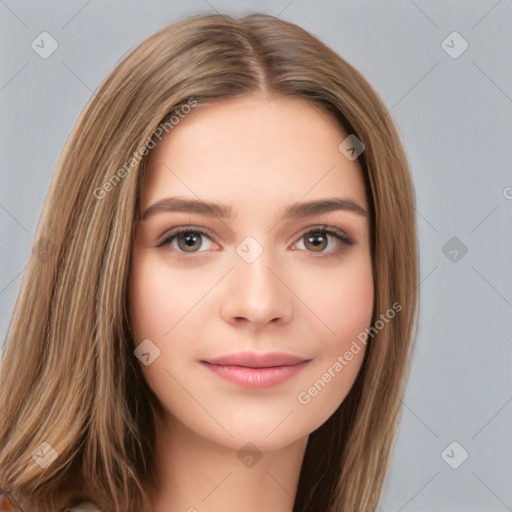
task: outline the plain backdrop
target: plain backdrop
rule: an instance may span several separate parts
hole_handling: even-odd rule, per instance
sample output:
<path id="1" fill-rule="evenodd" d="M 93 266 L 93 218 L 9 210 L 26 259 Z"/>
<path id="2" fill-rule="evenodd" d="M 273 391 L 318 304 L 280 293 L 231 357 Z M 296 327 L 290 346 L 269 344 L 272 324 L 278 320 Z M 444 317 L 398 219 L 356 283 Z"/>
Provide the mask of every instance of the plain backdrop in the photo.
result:
<path id="1" fill-rule="evenodd" d="M 416 189 L 421 271 L 419 331 L 397 441 L 379 511 L 512 511 L 512 269 L 512 69 L 512 1 L 409 1 L 269 1 L 193 0 L 185 2 L 158 1 L 50 0 L 44 1 L 0 0 L 1 67 L 0 71 L 1 153 L 0 190 L 0 337 L 3 345 L 45 194 L 55 163 L 77 118 L 92 93 L 125 53 L 161 27 L 194 13 L 214 12 L 241 15 L 257 11 L 276 15 L 313 33 L 361 71 L 382 97 L 398 125 L 406 147 Z M 57 49 L 45 59 L 30 45 L 45 36 L 47 52 L 57 43 Z"/>

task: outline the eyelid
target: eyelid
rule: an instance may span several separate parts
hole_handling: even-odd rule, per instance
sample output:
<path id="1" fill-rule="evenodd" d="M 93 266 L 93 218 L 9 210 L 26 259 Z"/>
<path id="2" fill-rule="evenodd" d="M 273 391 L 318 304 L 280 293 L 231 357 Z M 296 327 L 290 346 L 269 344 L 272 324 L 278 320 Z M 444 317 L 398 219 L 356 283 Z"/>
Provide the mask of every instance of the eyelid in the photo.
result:
<path id="1" fill-rule="evenodd" d="M 299 238 L 310 232 L 324 232 L 333 236 L 339 237 L 343 241 L 349 245 L 355 245 L 356 242 L 343 230 L 335 226 L 324 224 L 321 224 L 310 226 L 300 233 L 301 234 Z"/>
<path id="2" fill-rule="evenodd" d="M 301 231 L 299 235 L 295 235 L 293 247 L 303 237 L 308 233 L 321 232 L 334 237 L 340 242 L 350 246 L 357 244 L 345 231 L 335 226 L 324 224 L 316 224 L 308 227 Z M 191 224 L 179 224 L 167 230 L 164 234 L 160 236 L 156 244 L 157 247 L 161 247 L 167 244 L 178 235 L 183 232 L 189 231 L 199 233 L 207 237 L 215 243 L 215 236 L 212 231 L 208 228 Z M 322 251 L 317 253 L 318 257 L 326 257 L 340 253 L 344 248 L 326 252 Z M 183 255 L 199 254 L 206 251 L 192 251 L 189 253 L 185 251 L 177 251 L 180 257 L 188 257 Z M 305 251 L 314 255 L 316 251 Z"/>
<path id="3" fill-rule="evenodd" d="M 184 231 L 198 232 L 205 235 L 213 241 L 215 237 L 212 230 L 208 228 L 198 226 L 190 224 L 179 224 L 169 229 L 162 235 L 158 239 L 156 243 L 157 247 L 163 246 L 170 239 L 174 237 Z"/>

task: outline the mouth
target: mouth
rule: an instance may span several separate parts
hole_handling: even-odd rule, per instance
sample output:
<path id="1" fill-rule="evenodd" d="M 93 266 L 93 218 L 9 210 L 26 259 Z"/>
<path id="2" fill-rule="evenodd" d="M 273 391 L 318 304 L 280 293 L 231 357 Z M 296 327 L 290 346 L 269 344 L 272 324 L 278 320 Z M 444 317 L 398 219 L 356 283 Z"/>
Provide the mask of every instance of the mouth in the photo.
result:
<path id="1" fill-rule="evenodd" d="M 243 387 L 255 389 L 262 389 L 276 386 L 290 379 L 307 366 L 311 359 L 284 353 L 271 353 L 239 352 L 201 361 L 203 365 L 218 376 Z"/>

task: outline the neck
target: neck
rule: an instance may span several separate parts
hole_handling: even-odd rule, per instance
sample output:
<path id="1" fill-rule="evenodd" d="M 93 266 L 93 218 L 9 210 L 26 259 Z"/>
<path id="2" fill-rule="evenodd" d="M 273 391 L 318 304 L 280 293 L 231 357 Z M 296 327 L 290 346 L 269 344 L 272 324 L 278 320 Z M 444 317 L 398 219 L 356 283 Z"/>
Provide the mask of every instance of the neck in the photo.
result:
<path id="1" fill-rule="evenodd" d="M 243 450 L 244 442 L 240 443 L 240 449 L 226 447 L 197 435 L 180 423 L 168 421 L 166 425 L 159 426 L 156 453 L 156 463 L 160 477 L 158 490 L 154 501 L 153 512 L 220 512 L 258 512 L 271 510 L 275 512 L 292 512 L 303 458 L 307 442 L 307 437 L 275 450 L 261 452 L 250 446 Z"/>

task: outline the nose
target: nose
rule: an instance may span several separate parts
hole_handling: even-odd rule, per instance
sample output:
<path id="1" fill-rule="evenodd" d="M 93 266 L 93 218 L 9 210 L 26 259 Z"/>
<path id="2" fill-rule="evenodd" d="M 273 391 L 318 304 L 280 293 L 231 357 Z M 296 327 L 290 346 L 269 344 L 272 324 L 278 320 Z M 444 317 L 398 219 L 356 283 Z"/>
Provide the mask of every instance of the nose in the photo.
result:
<path id="1" fill-rule="evenodd" d="M 263 328 L 273 325 L 284 325 L 290 322 L 293 316 L 293 294 L 285 276 L 278 266 L 269 258 L 269 251 L 265 251 L 254 261 L 248 262 L 238 255 L 234 255 L 233 269 L 228 275 L 221 299 L 221 316 L 226 322 L 236 325 L 248 324 L 256 328 Z"/>

